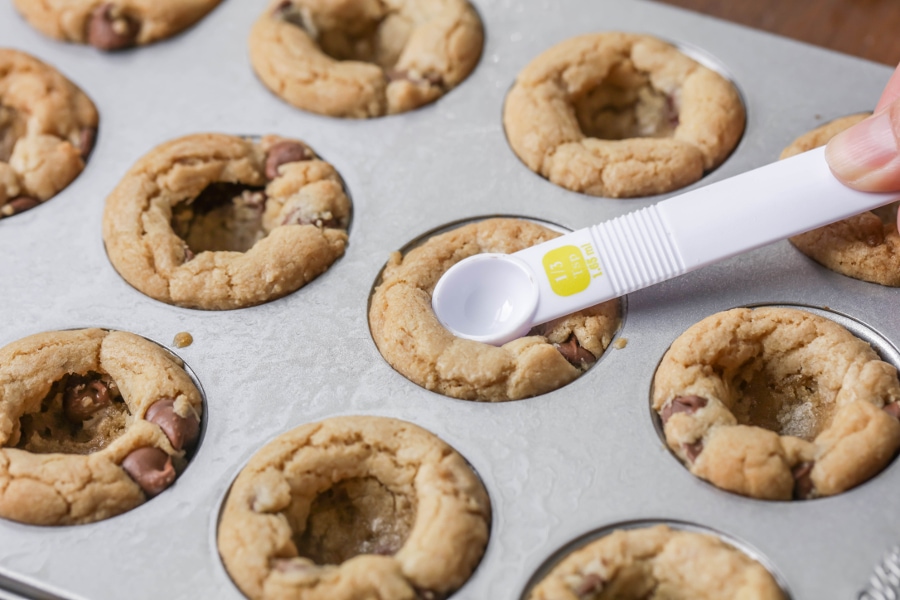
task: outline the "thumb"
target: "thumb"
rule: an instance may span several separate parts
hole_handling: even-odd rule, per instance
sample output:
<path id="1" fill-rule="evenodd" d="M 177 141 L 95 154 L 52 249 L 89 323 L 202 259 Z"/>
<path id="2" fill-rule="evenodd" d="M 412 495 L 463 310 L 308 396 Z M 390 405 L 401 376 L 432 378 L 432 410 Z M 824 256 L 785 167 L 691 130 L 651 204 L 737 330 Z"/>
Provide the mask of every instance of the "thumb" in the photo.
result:
<path id="1" fill-rule="evenodd" d="M 841 181 L 850 187 L 864 191 L 877 192 L 900 191 L 900 98 L 896 98 L 872 116 L 835 136 L 826 146 L 825 157 L 834 175 Z"/>

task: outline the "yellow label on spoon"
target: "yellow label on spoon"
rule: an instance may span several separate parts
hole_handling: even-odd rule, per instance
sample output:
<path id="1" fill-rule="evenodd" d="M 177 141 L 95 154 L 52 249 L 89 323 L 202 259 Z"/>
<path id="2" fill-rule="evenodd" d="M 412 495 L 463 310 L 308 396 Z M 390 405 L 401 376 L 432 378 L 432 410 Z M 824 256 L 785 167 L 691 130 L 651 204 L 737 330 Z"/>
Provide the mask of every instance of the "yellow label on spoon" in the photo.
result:
<path id="1" fill-rule="evenodd" d="M 586 290 L 590 284 L 590 276 L 585 258 L 580 249 L 573 245 L 566 245 L 551 250 L 544 255 L 542 262 L 545 272 L 553 292 L 561 296 L 570 296 Z"/>

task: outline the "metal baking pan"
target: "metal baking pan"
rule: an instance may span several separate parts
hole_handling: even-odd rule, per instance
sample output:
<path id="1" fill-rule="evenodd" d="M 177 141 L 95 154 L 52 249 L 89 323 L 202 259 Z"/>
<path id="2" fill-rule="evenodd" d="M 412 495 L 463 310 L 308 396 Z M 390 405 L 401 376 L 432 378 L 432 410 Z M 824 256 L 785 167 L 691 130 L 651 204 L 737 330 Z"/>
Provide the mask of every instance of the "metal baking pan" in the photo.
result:
<path id="1" fill-rule="evenodd" d="M 112 55 L 46 39 L 24 23 L 8 2 L 0 3 L 0 42 L 48 61 L 86 91 L 101 112 L 97 146 L 84 173 L 57 197 L 33 210 L 0 222 L 0 345 L 45 330 L 95 326 L 127 330 L 167 345 L 180 330 L 192 333 L 194 344 L 174 351 L 194 370 L 207 395 L 206 434 L 190 466 L 169 491 L 126 514 L 88 526 L 45 528 L 0 521 L 0 584 L 5 594 L 55 598 L 241 598 L 219 561 L 214 532 L 222 498 L 242 465 L 262 444 L 293 426 L 339 414 L 375 414 L 407 419 L 432 431 L 459 450 L 480 473 L 492 500 L 494 518 L 487 553 L 469 582 L 453 596 L 460 599 L 517 599 L 548 556 L 577 537 L 612 524 L 650 519 L 685 522 L 718 531 L 754 549 L 775 569 L 794 598 L 848 598 L 856 595 L 885 551 L 900 539 L 900 511 L 895 510 L 900 468 L 897 461 L 868 483 L 834 498 L 792 503 L 756 501 L 719 490 L 692 476 L 665 448 L 650 414 L 649 391 L 655 367 L 671 341 L 696 321 L 719 310 L 754 304 L 796 304 L 831 309 L 873 330 L 892 344 L 900 343 L 899 291 L 850 279 L 823 269 L 783 242 L 630 295 L 621 336 L 629 340 L 574 383 L 538 398 L 492 405 L 454 400 L 424 390 L 399 375 L 382 359 L 370 337 L 366 309 L 371 286 L 391 251 L 437 227 L 486 214 L 521 215 L 575 228 L 641 208 L 662 197 L 620 200 L 587 197 L 560 188 L 529 172 L 508 147 L 501 122 L 503 98 L 517 74 L 537 54 L 559 41 L 586 32 L 617 30 L 649 33 L 693 49 L 732 76 L 747 103 L 748 127 L 737 149 L 721 167 L 692 187 L 704 185 L 774 160 L 794 137 L 834 117 L 872 108 L 889 75 L 889 68 L 654 3 L 636 0 L 474 0 L 487 34 L 483 57 L 471 77 L 437 103 L 407 114 L 366 121 L 337 120 L 297 111 L 270 94 L 255 77 L 247 59 L 246 37 L 263 4 L 229 0 L 181 36 L 149 47 Z M 354 217 L 347 254 L 310 285 L 282 299 L 258 307 L 221 312 L 181 309 L 148 299 L 120 279 L 107 258 L 99 230 L 105 198 L 136 159 L 163 141 L 200 130 L 245 134 L 275 133 L 302 138 L 339 170 L 354 201 Z"/>

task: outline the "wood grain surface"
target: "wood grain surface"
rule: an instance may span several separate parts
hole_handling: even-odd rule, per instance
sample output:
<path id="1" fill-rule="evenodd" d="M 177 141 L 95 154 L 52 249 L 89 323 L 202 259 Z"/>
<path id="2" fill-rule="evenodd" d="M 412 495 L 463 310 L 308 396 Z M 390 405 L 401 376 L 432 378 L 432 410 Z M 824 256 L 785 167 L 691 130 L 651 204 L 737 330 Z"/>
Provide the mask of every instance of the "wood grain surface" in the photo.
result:
<path id="1" fill-rule="evenodd" d="M 752 27 L 888 65 L 895 66 L 900 62 L 900 0 L 656 0 L 664 3 L 685 8 Z"/>

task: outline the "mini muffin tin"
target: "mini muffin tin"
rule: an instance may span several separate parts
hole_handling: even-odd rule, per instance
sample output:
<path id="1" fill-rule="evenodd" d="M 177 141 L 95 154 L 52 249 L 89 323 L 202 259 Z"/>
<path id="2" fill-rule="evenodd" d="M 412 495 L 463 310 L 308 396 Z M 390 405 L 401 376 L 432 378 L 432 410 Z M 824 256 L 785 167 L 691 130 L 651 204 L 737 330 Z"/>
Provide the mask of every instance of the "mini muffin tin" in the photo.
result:
<path id="1" fill-rule="evenodd" d="M 457 221 L 498 213 L 540 219 L 574 229 L 646 206 L 666 196 L 621 200 L 588 197 L 559 188 L 529 171 L 507 145 L 501 121 L 503 98 L 522 67 L 552 44 L 582 33 L 616 29 L 653 34 L 689 49 L 732 77 L 747 103 L 747 131 L 729 160 L 689 190 L 772 161 L 794 137 L 838 116 L 873 108 L 891 69 L 643 0 L 474 0 L 488 35 L 480 64 L 467 80 L 433 105 L 402 115 L 365 121 L 337 120 L 295 110 L 272 95 L 255 79 L 247 57 L 246 37 L 264 4 L 230 0 L 184 34 L 145 48 L 114 54 L 48 40 L 25 24 L 8 1 L 0 4 L 0 43 L 29 52 L 60 70 L 94 100 L 101 115 L 97 143 L 86 169 L 68 188 L 42 206 L 0 222 L 0 346 L 40 331 L 90 326 L 127 330 L 168 346 L 182 330 L 192 333 L 194 344 L 174 351 L 193 369 L 206 394 L 205 433 L 192 462 L 172 488 L 133 511 L 97 524 L 49 529 L 0 521 L 0 597 L 79 598 L 240 598 L 216 551 L 216 523 L 223 498 L 243 463 L 270 439 L 294 426 L 335 415 L 370 414 L 407 419 L 431 431 L 456 448 L 477 469 L 491 497 L 494 521 L 486 554 L 470 580 L 453 598 L 517 600 L 546 559 L 574 539 L 614 524 L 645 520 L 684 522 L 717 531 L 760 554 L 794 598 L 852 598 L 865 586 L 875 564 L 900 538 L 900 516 L 894 496 L 900 484 L 898 460 L 872 480 L 838 497 L 802 502 L 764 502 L 726 493 L 692 476 L 662 444 L 648 402 L 655 367 L 670 343 L 690 325 L 719 310 L 753 304 L 795 304 L 842 314 L 889 341 L 888 360 L 896 360 L 900 323 L 896 310 L 899 291 L 832 274 L 783 241 L 629 296 L 618 349 L 611 347 L 599 363 L 570 385 L 536 398 L 498 404 L 459 401 L 428 392 L 399 375 L 381 358 L 368 332 L 367 303 L 372 284 L 391 252 L 429 231 Z M 161 142 L 200 130 L 248 134 L 275 133 L 303 140 L 339 170 L 354 201 L 348 252 L 318 279 L 285 298 L 252 308 L 215 312 L 177 308 L 147 298 L 122 281 L 107 259 L 99 230 L 105 198 L 133 162 Z"/>

